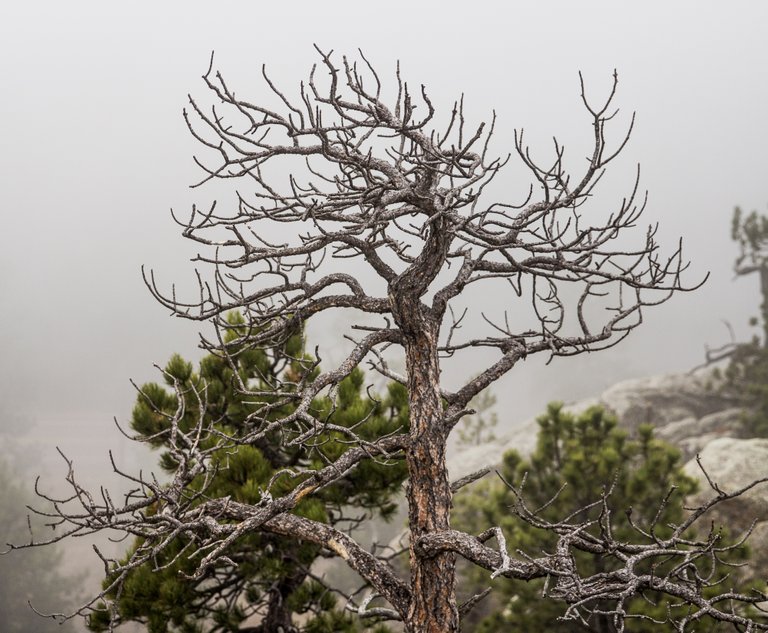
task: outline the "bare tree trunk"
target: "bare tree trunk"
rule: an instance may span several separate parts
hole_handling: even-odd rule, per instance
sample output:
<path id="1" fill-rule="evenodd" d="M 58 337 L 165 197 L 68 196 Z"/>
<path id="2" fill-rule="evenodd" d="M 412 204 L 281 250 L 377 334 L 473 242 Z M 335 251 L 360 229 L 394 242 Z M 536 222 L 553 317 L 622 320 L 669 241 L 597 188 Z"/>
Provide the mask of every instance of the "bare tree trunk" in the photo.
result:
<path id="1" fill-rule="evenodd" d="M 447 435 L 443 421 L 443 408 L 440 393 L 440 381 L 437 348 L 438 324 L 419 316 L 420 331 L 410 336 L 406 346 L 406 358 L 410 399 L 411 449 L 406 453 L 409 472 L 408 497 L 411 538 L 411 591 L 412 599 L 406 622 L 406 630 L 410 633 L 453 633 L 459 631 L 459 617 L 455 596 L 455 554 L 442 553 L 432 557 L 421 556 L 415 552 L 414 545 L 423 534 L 450 529 L 451 492 L 446 463 L 446 445 Z"/>
<path id="2" fill-rule="evenodd" d="M 764 331 L 762 344 L 764 348 L 768 348 L 768 262 L 766 262 L 761 265 L 759 270 L 760 278 L 762 303 L 761 306 L 761 313 L 763 328 Z"/>
<path id="3" fill-rule="evenodd" d="M 306 573 L 300 572 L 294 575 L 282 578 L 269 590 L 268 610 L 260 629 L 261 633 L 294 633 L 298 630 L 293 626 L 292 617 L 292 610 L 286 604 L 286 600 L 302 584 L 306 577 Z"/>

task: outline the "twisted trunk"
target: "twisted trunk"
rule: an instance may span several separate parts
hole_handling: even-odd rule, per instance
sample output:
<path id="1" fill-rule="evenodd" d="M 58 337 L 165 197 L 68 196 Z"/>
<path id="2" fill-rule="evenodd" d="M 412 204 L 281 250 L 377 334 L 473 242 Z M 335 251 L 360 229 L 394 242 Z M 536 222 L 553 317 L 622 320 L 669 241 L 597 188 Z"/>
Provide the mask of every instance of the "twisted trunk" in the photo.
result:
<path id="1" fill-rule="evenodd" d="M 410 405 L 410 445 L 407 454 L 409 481 L 407 492 L 410 530 L 411 605 L 405 622 L 408 633 L 451 633 L 459 631 L 459 617 L 455 596 L 455 555 L 449 552 L 428 557 L 415 551 L 414 545 L 422 535 L 450 529 L 451 490 L 446 465 L 446 448 L 447 432 L 443 423 L 443 408 L 440 393 L 440 381 L 437 348 L 439 325 L 415 309 L 409 318 L 410 326 L 405 347 Z"/>
<path id="2" fill-rule="evenodd" d="M 390 282 L 388 293 L 393 316 L 401 332 L 405 352 L 409 400 L 410 435 L 406 455 L 409 477 L 407 491 L 410 537 L 410 601 L 404 623 L 407 633 L 459 633 L 459 616 L 455 593 L 455 553 L 446 552 L 430 555 L 417 551 L 416 544 L 422 536 L 450 529 L 450 512 L 452 497 L 446 463 L 446 447 L 449 430 L 444 423 L 444 409 L 441 396 L 438 345 L 440 326 L 445 308 L 429 308 L 421 300 L 445 263 L 453 235 L 443 217 L 435 217 L 430 226 L 422 251 L 406 271 Z M 435 214 L 436 208 L 432 205 L 423 210 L 430 215 Z M 425 180 L 433 188 L 437 185 L 431 176 Z M 423 195 L 421 201 L 429 196 Z"/>

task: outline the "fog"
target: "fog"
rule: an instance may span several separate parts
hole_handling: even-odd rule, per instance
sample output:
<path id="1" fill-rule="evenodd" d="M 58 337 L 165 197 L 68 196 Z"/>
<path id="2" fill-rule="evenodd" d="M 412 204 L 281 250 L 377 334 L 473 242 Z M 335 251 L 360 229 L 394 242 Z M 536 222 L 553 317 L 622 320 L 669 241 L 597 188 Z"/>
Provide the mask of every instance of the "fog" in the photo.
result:
<path id="1" fill-rule="evenodd" d="M 362 3 L 334 1 L 309 3 L 77 2 L 6 3 L 0 14 L 0 190 L 3 221 L 0 233 L 0 421 L 3 443 L 20 449 L 51 486 L 65 474 L 55 446 L 74 459 L 77 469 L 89 483 L 111 481 L 108 449 L 124 464 L 152 464 L 154 457 L 123 439 L 111 420 L 128 420 L 135 394 L 128 380 L 147 382 L 174 351 L 197 359 L 197 324 L 171 318 L 143 287 L 140 266 L 154 268 L 161 284 L 191 288 L 194 249 L 184 242 L 168 210 L 231 200 L 234 189 L 227 183 L 190 191 L 201 175 L 191 158 L 197 148 L 180 115 L 188 93 L 204 97 L 203 75 L 215 50 L 215 64 L 238 94 L 256 101 L 265 89 L 259 74 L 263 62 L 276 82 L 292 91 L 318 58 L 311 44 L 351 55 L 360 47 L 385 80 L 392 78 L 397 59 L 411 84 L 425 83 L 434 104 L 448 108 L 462 92 L 473 120 L 489 119 L 494 108 L 499 120 L 494 148 L 500 155 L 512 150 L 512 129 L 524 127 L 532 150 L 548 157 L 553 134 L 565 143 L 572 161 L 584 155 L 591 130 L 579 98 L 579 70 L 596 100 L 606 95 L 614 68 L 619 72 L 618 115 L 613 138 L 617 143 L 634 110 L 638 120 L 631 140 L 594 202 L 609 212 L 631 188 L 637 162 L 642 165 L 641 186 L 650 192 L 644 224 L 659 224 L 658 239 L 669 253 L 682 235 L 692 286 L 709 273 L 705 286 L 646 313 L 645 323 L 617 348 L 595 355 L 520 365 L 498 386 L 500 423 L 508 428 L 541 410 L 548 400 L 586 397 L 621 379 L 688 369 L 702 361 L 705 347 L 727 341 L 726 319 L 741 339 L 751 335 L 747 322 L 759 304 L 756 279 L 733 279 L 732 264 L 736 251 L 728 233 L 734 205 L 765 211 L 768 200 L 768 56 L 765 45 L 768 4 L 759 2 L 487 2 Z M 502 183 L 516 201 L 528 189 L 513 166 Z M 339 323 L 314 324 L 312 336 L 326 340 Z M 99 560 L 80 557 L 73 565 L 99 569 Z"/>

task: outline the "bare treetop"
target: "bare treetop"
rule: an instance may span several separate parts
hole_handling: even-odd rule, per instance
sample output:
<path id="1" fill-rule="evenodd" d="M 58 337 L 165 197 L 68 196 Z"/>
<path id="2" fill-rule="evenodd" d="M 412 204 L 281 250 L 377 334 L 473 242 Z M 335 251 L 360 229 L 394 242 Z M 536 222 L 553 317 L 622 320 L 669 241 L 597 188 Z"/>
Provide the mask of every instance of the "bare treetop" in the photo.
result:
<path id="1" fill-rule="evenodd" d="M 282 109 L 272 109 L 236 96 L 219 72 L 208 70 L 203 80 L 222 104 L 205 110 L 192 96 L 185 118 L 193 136 L 212 151 L 195 161 L 207 172 L 200 184 L 215 178 L 245 178 L 251 186 L 232 212 L 221 214 L 215 203 L 206 211 L 195 210 L 183 224 L 185 236 L 211 249 L 197 258 L 216 267 L 214 284 L 201 283 L 198 301 L 190 304 L 163 293 L 150 278 L 152 293 L 178 314 L 193 319 L 215 319 L 226 328 L 222 315 L 233 309 L 241 310 L 259 335 L 251 343 L 283 336 L 312 315 L 330 309 L 346 309 L 389 318 L 358 344 L 355 359 L 400 339 L 406 326 L 398 312 L 406 308 L 403 302 L 419 302 L 419 314 L 441 325 L 447 313 L 450 321 L 440 333 L 440 353 L 447 356 L 471 347 L 496 349 L 500 356 L 486 374 L 447 398 L 459 408 L 523 357 L 536 352 L 567 356 L 615 344 L 640 322 L 642 307 L 660 302 L 682 287 L 680 274 L 684 267 L 679 247 L 667 256 L 661 255 L 651 226 L 632 249 L 616 246 L 615 237 L 636 224 L 645 205 L 645 196 L 638 193 L 639 169 L 633 190 L 608 213 L 597 217 L 585 207 L 606 167 L 627 144 L 635 116 L 615 145 L 606 142 L 606 127 L 618 112 L 612 106 L 618 80 L 615 72 L 609 96 L 599 108 L 589 102 L 581 81 L 581 99 L 592 121 L 594 143 L 581 174 L 565 173 L 563 148 L 555 139 L 551 163 L 542 166 L 533 159 L 521 132 L 515 132 L 515 154 L 530 171 L 532 183 L 526 201 L 491 201 L 481 194 L 511 157 L 498 158 L 488 150 L 496 119 L 472 127 L 465 119 L 463 99 L 454 104 L 446 123 L 436 130 L 436 111 L 423 84 L 414 96 L 397 68 L 395 97 L 387 102 L 380 78 L 364 56 L 354 63 L 344 57 L 340 66 L 318 49 L 321 59 L 295 98 L 282 91 L 262 69 L 263 78 Z M 459 338 L 457 328 L 461 320 L 450 304 L 469 284 L 500 277 L 508 284 L 511 314 L 484 316 L 489 328 L 485 336 Z M 360 284 L 363 268 L 373 272 L 388 290 L 388 296 L 374 296 Z M 560 297 L 562 284 L 578 285 L 580 297 L 569 311 Z M 273 244 L 264 234 L 272 223 L 292 223 L 279 233 L 287 241 Z M 303 167 L 303 175 L 290 174 L 279 185 L 274 170 L 281 158 L 283 168 Z M 518 315 L 533 307 L 536 325 Z M 604 317 L 596 321 L 592 304 L 599 305 Z M 348 259 L 343 268 L 328 259 Z"/>

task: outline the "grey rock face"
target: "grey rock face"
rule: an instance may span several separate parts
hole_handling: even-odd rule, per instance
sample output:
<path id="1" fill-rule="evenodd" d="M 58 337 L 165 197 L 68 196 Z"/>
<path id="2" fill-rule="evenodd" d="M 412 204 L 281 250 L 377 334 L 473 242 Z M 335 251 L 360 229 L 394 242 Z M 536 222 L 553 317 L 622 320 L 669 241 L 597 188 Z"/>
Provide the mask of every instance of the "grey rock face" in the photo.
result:
<path id="1" fill-rule="evenodd" d="M 749 565 L 744 567 L 744 576 L 746 580 L 765 580 L 765 570 L 768 569 L 768 521 L 756 524 L 748 540 L 751 554 Z M 762 608 L 768 608 L 768 603 L 761 603 Z"/>
<path id="2" fill-rule="evenodd" d="M 649 423 L 656 427 L 656 436 L 676 445 L 681 451 L 685 460 L 690 459 L 710 442 L 721 437 L 743 437 L 743 426 L 740 409 L 734 407 L 732 401 L 724 397 L 712 386 L 716 383 L 711 372 L 699 372 L 695 374 L 680 374 L 662 375 L 624 381 L 611 387 L 597 397 L 567 404 L 566 409 L 574 413 L 579 413 L 594 405 L 604 406 L 618 417 L 622 426 L 634 433 L 640 424 Z M 451 463 L 452 477 L 458 478 L 485 466 L 497 464 L 506 451 L 513 449 L 526 456 L 534 449 L 539 426 L 534 418 L 518 424 L 494 441 L 457 452 Z M 503 412 L 498 412 L 500 419 L 504 421 Z"/>
<path id="3" fill-rule="evenodd" d="M 743 412 L 738 408 L 729 408 L 724 410 L 714 412 L 699 418 L 693 416 L 667 423 L 657 429 L 656 435 L 661 438 L 673 443 L 698 435 L 709 434 L 728 437 L 741 432 L 742 426 L 741 420 Z"/>
<path id="4" fill-rule="evenodd" d="M 731 539 L 739 538 L 752 528 L 747 543 L 750 549 L 750 559 L 747 565 L 739 569 L 739 574 L 746 580 L 764 579 L 765 571 L 768 567 L 768 483 L 762 483 L 754 487 L 739 498 L 721 503 L 713 509 L 710 520 L 728 527 Z M 730 493 L 754 481 L 768 476 L 768 439 L 757 438 L 743 439 L 720 437 L 709 442 L 700 453 L 701 464 L 714 484 L 726 493 Z M 717 494 L 711 487 L 697 461 L 693 459 L 685 465 L 685 471 L 699 480 L 702 489 L 687 502 L 693 506 L 706 502 Z"/>
<path id="5" fill-rule="evenodd" d="M 701 464 L 714 484 L 725 493 L 731 493 L 756 480 L 768 477 L 768 438 L 740 439 L 722 437 L 709 442 L 700 453 Z M 754 521 L 768 521 L 768 482 L 754 487 L 738 499 L 726 502 L 718 506 L 717 513 L 720 518 L 738 529 L 745 529 Z M 709 485 L 703 472 L 694 458 L 683 467 L 687 474 L 697 478 L 701 484 L 701 490 L 689 501 L 694 505 L 699 505 L 717 494 Z"/>
<path id="6" fill-rule="evenodd" d="M 726 492 L 731 492 L 757 479 L 768 477 L 768 439 L 745 438 L 742 411 L 715 389 L 716 381 L 711 371 L 694 374 L 661 375 L 618 383 L 597 397 L 569 404 L 565 408 L 576 414 L 594 405 L 604 406 L 618 416 L 622 426 L 633 433 L 641 423 L 654 424 L 656 436 L 678 447 L 686 461 L 685 471 L 700 481 L 700 492 L 687 501 L 689 506 L 699 505 L 715 495 L 694 457 L 699 453 L 702 464 L 715 484 Z M 723 503 L 711 515 L 711 521 L 728 526 L 732 539 L 757 521 L 748 542 L 751 550 L 751 563 L 740 572 L 747 578 L 756 573 L 762 578 L 768 566 L 768 482 L 749 491 L 740 499 Z M 457 479 L 481 468 L 498 464 L 506 450 L 515 449 L 524 456 L 530 454 L 535 446 L 538 428 L 535 418 L 514 426 L 495 441 L 458 452 L 450 462 L 452 478 Z M 499 411 L 499 418 L 504 421 L 503 412 Z"/>
<path id="7" fill-rule="evenodd" d="M 657 427 L 656 436 L 677 446 L 682 451 L 684 459 L 690 459 L 700 452 L 713 440 L 723 437 L 730 437 L 739 438 L 744 434 L 743 414 L 741 409 L 732 407 L 723 410 L 714 412 L 699 418 L 691 417 L 669 423 L 661 427 Z"/>
<path id="8" fill-rule="evenodd" d="M 642 423 L 649 423 L 661 428 L 688 420 L 690 429 L 696 434 L 701 434 L 694 428 L 698 425 L 693 420 L 698 421 L 712 414 L 718 414 L 733 407 L 732 403 L 711 386 L 715 384 L 710 371 L 694 374 L 673 374 L 655 376 L 621 382 L 605 391 L 598 399 L 619 417 L 623 426 L 633 430 Z"/>

